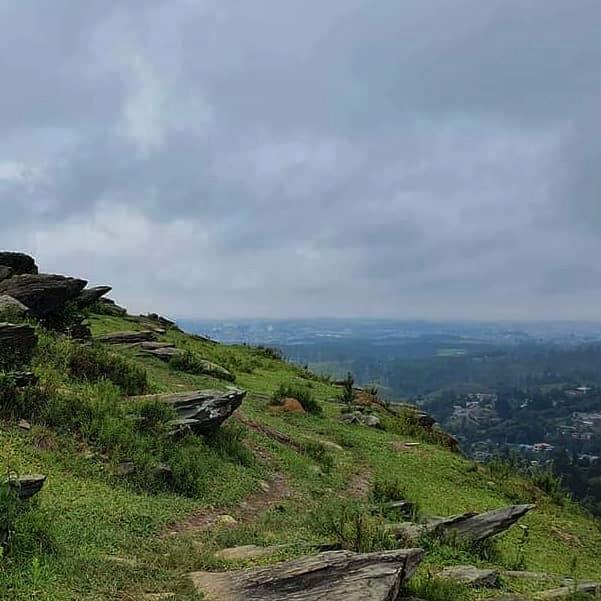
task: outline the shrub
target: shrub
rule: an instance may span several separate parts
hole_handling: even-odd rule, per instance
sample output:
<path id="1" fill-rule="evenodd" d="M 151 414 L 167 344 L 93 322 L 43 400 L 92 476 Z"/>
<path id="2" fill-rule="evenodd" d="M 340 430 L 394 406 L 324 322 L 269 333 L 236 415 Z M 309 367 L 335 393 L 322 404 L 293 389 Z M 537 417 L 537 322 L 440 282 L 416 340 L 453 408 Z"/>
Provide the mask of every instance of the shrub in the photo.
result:
<path id="1" fill-rule="evenodd" d="M 90 382 L 97 382 L 103 379 L 107 379 L 118 387 L 127 395 L 137 395 L 146 393 L 149 389 L 147 371 L 124 357 L 111 353 L 102 347 L 86 346 L 72 343 L 68 358 L 68 369 L 73 378 Z"/>
<path id="2" fill-rule="evenodd" d="M 308 387 L 288 384 L 287 385 L 281 384 L 280 385 L 273 395 L 273 401 L 275 404 L 279 404 L 286 398 L 296 398 L 307 412 L 316 415 L 320 415 L 322 412 L 322 407 L 315 399 L 311 391 Z"/>
<path id="3" fill-rule="evenodd" d="M 139 420 L 139 430 L 148 431 L 157 434 L 164 433 L 168 428 L 169 421 L 176 419 L 177 415 L 173 407 L 158 399 L 149 399 L 141 402 L 136 407 Z"/>
<path id="4" fill-rule="evenodd" d="M 464 585 L 453 580 L 438 578 L 429 573 L 414 577 L 411 581 L 410 588 L 410 592 L 429 601 L 465 601 L 474 598 L 470 590 Z"/>
<path id="5" fill-rule="evenodd" d="M 0 415 L 11 419 L 18 418 L 22 418 L 30 420 L 35 418 L 43 412 L 48 400 L 48 391 L 44 388 L 32 385 L 21 388 L 17 386 L 14 377 L 10 374 L 0 373 Z"/>
<path id="6" fill-rule="evenodd" d="M 381 516 L 374 516 L 359 505 L 347 502 L 337 501 L 322 509 L 315 516 L 315 523 L 320 534 L 333 538 L 343 549 L 364 553 L 396 548 L 397 543 L 393 536 L 387 531 L 385 523 Z"/>
<path id="7" fill-rule="evenodd" d="M 170 359 L 169 364 L 172 369 L 198 375 L 206 375 L 232 382 L 235 382 L 235 375 L 226 369 L 216 364 L 201 358 L 191 351 L 187 351 Z"/>
<path id="8" fill-rule="evenodd" d="M 205 438 L 207 446 L 214 450 L 220 456 L 225 459 L 244 466 L 249 467 L 255 465 L 255 458 L 252 452 L 244 443 L 247 432 L 241 425 L 235 424 L 227 424 Z"/>
<path id="9" fill-rule="evenodd" d="M 341 397 L 342 402 L 349 405 L 353 403 L 355 395 L 354 392 L 354 379 L 351 373 L 349 371 L 343 383 L 343 389 Z"/>
<path id="10" fill-rule="evenodd" d="M 281 350 L 266 346 L 262 345 L 257 345 L 254 350 L 259 354 L 266 358 L 278 361 L 283 361 L 283 355 Z"/>
<path id="11" fill-rule="evenodd" d="M 333 468 L 335 464 L 334 458 L 329 450 L 322 443 L 313 441 L 305 441 L 301 443 L 303 453 L 317 462 L 320 463 L 326 472 L 330 472 Z"/>
<path id="12" fill-rule="evenodd" d="M 557 476 L 550 467 L 544 470 L 540 471 L 534 471 L 529 477 L 530 481 L 537 487 L 549 495 L 556 504 L 560 505 L 564 505 L 569 496 L 568 492 L 563 485 L 561 476 Z"/>
<path id="13" fill-rule="evenodd" d="M 374 483 L 371 494 L 372 498 L 375 503 L 384 503 L 394 501 L 405 500 L 407 497 L 405 489 L 401 482 L 397 479 L 383 479 L 379 478 Z"/>

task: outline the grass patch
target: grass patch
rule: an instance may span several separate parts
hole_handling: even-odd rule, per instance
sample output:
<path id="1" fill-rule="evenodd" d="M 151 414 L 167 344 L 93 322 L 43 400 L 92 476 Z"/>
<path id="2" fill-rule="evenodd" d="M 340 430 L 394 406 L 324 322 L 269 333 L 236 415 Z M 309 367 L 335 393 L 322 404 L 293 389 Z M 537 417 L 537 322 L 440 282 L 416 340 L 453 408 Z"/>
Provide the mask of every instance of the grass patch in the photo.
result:
<path id="1" fill-rule="evenodd" d="M 273 394 L 272 398 L 274 404 L 281 404 L 284 399 L 289 398 L 293 398 L 299 401 L 305 411 L 314 415 L 321 415 L 323 411 L 322 407 L 316 400 L 311 390 L 308 386 L 304 386 L 287 384 L 282 383 Z"/>

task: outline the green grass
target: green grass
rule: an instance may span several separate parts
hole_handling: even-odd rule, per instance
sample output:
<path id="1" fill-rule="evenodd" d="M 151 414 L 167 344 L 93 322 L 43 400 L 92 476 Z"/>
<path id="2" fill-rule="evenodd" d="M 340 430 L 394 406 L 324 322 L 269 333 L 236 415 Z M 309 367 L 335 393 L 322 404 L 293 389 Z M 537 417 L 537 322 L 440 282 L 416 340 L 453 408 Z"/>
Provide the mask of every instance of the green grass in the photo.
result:
<path id="1" fill-rule="evenodd" d="M 236 376 L 236 385 L 250 391 L 242 408 L 244 415 L 292 438 L 296 449 L 230 420 L 216 435 L 169 440 L 165 425 L 170 416 L 157 401 L 126 398 L 144 380 L 143 391 L 156 392 L 227 387 L 227 382 L 204 375 L 177 371 L 155 358 L 140 356 L 134 347 L 119 346 L 83 352 L 85 361 L 73 371 L 69 358 L 76 352 L 68 341 L 44 338 L 34 364 L 44 394 L 23 399 L 35 426 L 29 431 L 19 430 L 11 411 L 0 424 L 0 472 L 48 473 L 47 486 L 15 526 L 15 545 L 0 561 L 0 599 L 88 600 L 139 599 L 147 592 L 174 591 L 178 600 L 195 599 L 184 574 L 192 570 L 236 567 L 240 564 L 215 560 L 213 550 L 241 544 L 291 544 L 278 557 L 291 557 L 308 552 L 300 543 L 334 542 L 351 549 L 372 550 L 396 545 L 386 534 L 384 524 L 397 518 L 367 509 L 371 505 L 401 498 L 417 503 L 421 515 L 443 515 L 490 509 L 517 502 L 536 502 L 537 508 L 522 521 L 530 530 L 525 544 L 520 543 L 521 530 L 515 527 L 486 548 L 476 549 L 445 541 L 425 541 L 428 552 L 412 588 L 427 601 L 485 598 L 487 593 L 439 583 L 435 575 L 442 566 L 468 562 L 479 566 L 515 567 L 518 557 L 525 570 L 550 572 L 558 577 L 574 574 L 579 579 L 601 579 L 598 551 L 601 546 L 600 526 L 568 499 L 558 503 L 555 496 L 512 474 L 492 474 L 421 435 L 413 423 L 379 412 L 386 429 L 378 430 L 340 423 L 340 389 L 262 350 L 239 345 L 217 345 L 172 329 L 158 338 L 226 368 Z M 285 479 L 288 493 L 250 520 L 204 533 L 193 531 L 170 535 L 172 525 L 195 513 L 235 513 L 238 504 L 277 474 Z M 279 390 L 296 387 L 305 390 L 322 411 L 300 415 L 269 411 L 268 405 Z M 119 330 L 148 329 L 144 319 L 91 315 L 90 322 L 95 336 Z M 504 579 L 505 591 L 525 594 L 552 587 L 547 583 Z M 162 461 L 171 464 L 176 485 L 154 481 L 149 475 Z M 136 465 L 135 475 L 119 476 L 118 464 L 127 459 Z M 421 443 L 417 446 L 405 447 L 407 441 Z"/>

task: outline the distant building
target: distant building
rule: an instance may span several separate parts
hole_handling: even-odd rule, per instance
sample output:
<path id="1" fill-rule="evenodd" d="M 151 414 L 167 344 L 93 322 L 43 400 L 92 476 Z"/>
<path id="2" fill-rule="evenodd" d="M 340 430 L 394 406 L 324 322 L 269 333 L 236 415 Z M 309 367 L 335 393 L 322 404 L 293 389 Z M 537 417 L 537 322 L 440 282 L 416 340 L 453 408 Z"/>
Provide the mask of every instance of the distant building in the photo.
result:
<path id="1" fill-rule="evenodd" d="M 537 443 L 533 445 L 533 450 L 536 452 L 551 452 L 554 450 L 554 446 L 548 443 L 542 442 L 541 443 Z"/>

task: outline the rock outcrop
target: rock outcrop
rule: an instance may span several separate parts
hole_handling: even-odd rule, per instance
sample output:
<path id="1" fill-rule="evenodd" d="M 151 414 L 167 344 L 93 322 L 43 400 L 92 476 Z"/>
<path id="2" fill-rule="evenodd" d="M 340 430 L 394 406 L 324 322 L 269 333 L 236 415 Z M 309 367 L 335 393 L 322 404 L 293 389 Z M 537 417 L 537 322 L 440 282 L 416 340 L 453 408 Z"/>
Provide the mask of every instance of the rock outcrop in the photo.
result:
<path id="1" fill-rule="evenodd" d="M 4 252 L 0 252 L 0 266 L 10 268 L 13 274 L 19 275 L 20 274 L 38 274 L 38 268 L 34 259 L 30 256 L 23 253 L 3 251 Z"/>
<path id="2" fill-rule="evenodd" d="M 37 344 L 37 336 L 34 328 L 26 324 L 20 324 L 0 323 L 0 364 L 4 361 L 8 361 L 16 363 L 29 361 Z"/>
<path id="3" fill-rule="evenodd" d="M 7 266 L 0 265 L 0 281 L 10 278 L 14 273 L 13 269 Z"/>
<path id="4" fill-rule="evenodd" d="M 363 554 L 341 551 L 328 552 L 304 557 L 270 566 L 222 573 L 199 572 L 191 574 L 192 581 L 199 592 L 203 593 L 208 601 L 395 601 L 398 597 L 401 586 L 413 573 L 423 557 L 421 548 Z"/>
<path id="5" fill-rule="evenodd" d="M 180 417 L 171 424 L 175 432 L 182 430 L 191 430 L 196 433 L 202 434 L 209 433 L 215 430 L 240 407 L 247 391 L 236 389 L 231 389 L 227 391 L 202 390 L 165 395 L 159 395 L 155 396 L 172 407 Z"/>
<path id="6" fill-rule="evenodd" d="M 101 308 L 102 312 L 107 315 L 111 315 L 121 317 L 127 315 L 127 309 L 116 304 L 114 300 L 105 297 L 101 297 L 98 301 Z"/>
<path id="7" fill-rule="evenodd" d="M 13 297 L 6 295 L 0 295 L 0 321 L 13 319 L 16 318 L 22 318 L 28 314 L 29 310 L 25 305 Z"/>
<path id="8" fill-rule="evenodd" d="M 126 331 L 112 332 L 112 333 L 96 337 L 95 340 L 110 344 L 132 344 L 144 342 L 156 341 L 157 337 L 155 332 L 148 330 L 143 330 L 141 331 Z"/>
<path id="9" fill-rule="evenodd" d="M 0 295 L 7 295 L 17 300 L 27 307 L 35 317 L 44 318 L 61 309 L 70 301 L 74 300 L 84 288 L 87 282 L 81 279 L 51 274 L 27 274 L 23 275 L 17 275 L 0 282 Z"/>
<path id="10" fill-rule="evenodd" d="M 102 297 L 107 294 L 113 289 L 109 286 L 95 286 L 97 287 L 86 288 L 79 294 L 75 300 L 76 305 L 80 309 L 82 309 L 92 305 L 96 302 Z"/>
<path id="11" fill-rule="evenodd" d="M 17 477 L 12 477 L 8 479 L 10 486 L 14 489 L 21 500 L 29 499 L 40 492 L 46 481 L 47 477 L 45 475 L 35 474 L 33 475 L 28 475 Z"/>
<path id="12" fill-rule="evenodd" d="M 455 581 L 470 587 L 475 588 L 485 587 L 492 588 L 496 588 L 500 586 L 499 575 L 495 570 L 489 569 L 482 569 L 469 565 L 464 566 L 461 565 L 444 568 L 440 574 L 442 578 Z"/>
<path id="13" fill-rule="evenodd" d="M 400 540 L 418 540 L 422 535 L 436 534 L 443 536 L 454 536 L 474 542 L 480 542 L 503 532 L 508 529 L 536 506 L 529 504 L 506 507 L 482 513 L 471 512 L 445 518 L 434 518 L 423 524 L 403 523 L 390 525 L 390 529 Z"/>

